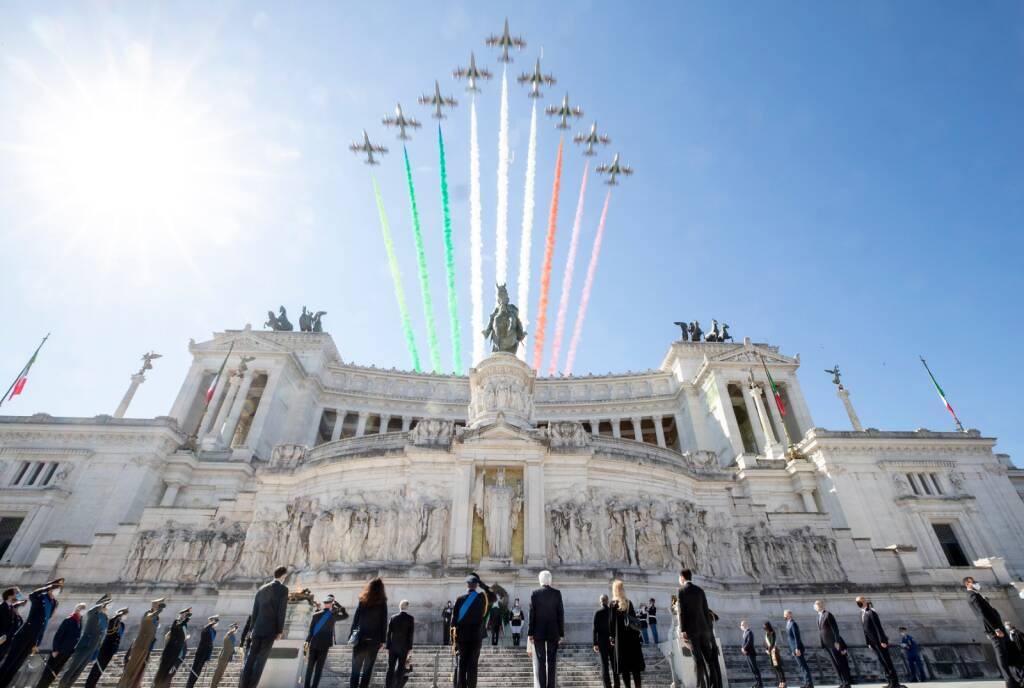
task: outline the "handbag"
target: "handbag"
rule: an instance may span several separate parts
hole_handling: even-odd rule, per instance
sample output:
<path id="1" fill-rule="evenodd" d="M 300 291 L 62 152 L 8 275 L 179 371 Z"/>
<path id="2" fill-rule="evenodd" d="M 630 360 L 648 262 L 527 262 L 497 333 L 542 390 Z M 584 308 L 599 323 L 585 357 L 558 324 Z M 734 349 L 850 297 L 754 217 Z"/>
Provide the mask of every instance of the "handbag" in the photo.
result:
<path id="1" fill-rule="evenodd" d="M 354 646 L 358 644 L 360 639 L 360 630 L 359 626 L 354 625 L 351 631 L 348 639 L 347 644 L 351 646 Z"/>
<path id="2" fill-rule="evenodd" d="M 625 614 L 625 627 L 638 633 L 642 633 L 642 624 L 640 620 L 636 615 L 628 613 L 628 610 Z"/>

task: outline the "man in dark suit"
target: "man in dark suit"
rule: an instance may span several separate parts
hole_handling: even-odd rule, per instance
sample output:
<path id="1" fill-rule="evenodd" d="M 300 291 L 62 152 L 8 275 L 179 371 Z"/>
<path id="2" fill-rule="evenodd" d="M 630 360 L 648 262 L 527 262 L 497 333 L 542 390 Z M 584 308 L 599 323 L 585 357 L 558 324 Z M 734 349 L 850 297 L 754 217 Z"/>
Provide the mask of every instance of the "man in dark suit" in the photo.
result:
<path id="1" fill-rule="evenodd" d="M 609 605 L 609 597 L 603 594 L 599 597 L 600 607 L 595 613 L 593 623 L 593 650 L 600 655 L 604 688 L 612 688 L 612 676 L 615 675 L 615 688 L 619 686 L 618 675 L 613 669 L 610 670 L 612 654 L 612 650 L 609 632 L 610 622 L 609 616 L 610 612 Z"/>
<path id="2" fill-rule="evenodd" d="M 889 642 L 879 617 L 869 600 L 863 596 L 858 596 L 855 601 L 857 605 L 861 610 L 861 619 L 867 645 L 871 648 L 882 667 L 890 688 L 899 688 L 899 677 L 888 650 Z"/>
<path id="3" fill-rule="evenodd" d="M 707 688 L 722 688 L 722 678 L 720 666 L 717 657 L 717 649 L 714 637 L 712 612 L 709 610 L 705 593 L 701 588 L 692 582 L 692 572 L 688 569 L 681 569 L 679 578 L 680 586 L 677 595 L 677 611 L 679 627 L 679 637 L 682 644 L 692 650 L 698 676 L 705 675 Z"/>
<path id="4" fill-rule="evenodd" d="M 564 610 L 561 592 L 551 586 L 552 576 L 550 571 L 544 570 L 539 575 L 540 587 L 532 592 L 531 596 L 528 619 L 528 651 L 532 645 L 533 659 L 534 683 L 537 688 L 555 688 L 556 682 L 557 652 L 559 644 L 564 638 Z"/>
<path id="5" fill-rule="evenodd" d="M 0 602 L 0 659 L 1 661 L 17 628 L 20 624 L 20 619 L 13 606 L 18 602 L 18 597 L 21 591 L 16 587 L 12 587 L 3 591 L 2 596 L 2 602 Z"/>
<path id="6" fill-rule="evenodd" d="M 814 688 L 812 675 L 806 659 L 806 651 L 800 631 L 799 626 L 793 617 L 792 611 L 788 609 L 784 611 L 784 619 L 786 622 L 786 629 L 789 647 L 801 670 L 804 682 L 800 688 Z"/>
<path id="7" fill-rule="evenodd" d="M 251 638 L 239 682 L 239 688 L 257 688 L 268 657 L 275 641 L 283 636 L 288 596 L 288 589 L 283 582 L 288 572 L 287 567 L 279 566 L 274 572 L 274 580 L 262 586 L 256 594 L 250 620 Z"/>
<path id="8" fill-rule="evenodd" d="M 740 623 L 740 628 L 742 633 L 741 646 L 741 651 L 755 680 L 754 688 L 763 688 L 762 676 L 758 665 L 753 633 L 749 626 L 747 619 L 742 619 Z"/>
<path id="9" fill-rule="evenodd" d="M 476 688 L 478 663 L 485 625 L 485 615 L 490 606 L 488 590 L 482 584 L 476 573 L 470 573 L 466 578 L 467 592 L 457 599 L 454 608 L 453 624 L 458 654 L 458 661 L 455 684 L 455 688 Z"/>
<path id="10" fill-rule="evenodd" d="M 317 688 L 319 684 L 324 665 L 330 649 L 335 643 L 335 622 L 349 618 L 346 610 L 336 602 L 334 596 L 329 594 L 324 598 L 322 609 L 312 616 L 304 648 L 307 663 L 304 688 Z"/>
<path id="11" fill-rule="evenodd" d="M 217 634 L 216 627 L 219 621 L 219 615 L 208 616 L 208 622 L 203 628 L 200 634 L 200 638 L 195 652 L 189 676 L 187 680 L 187 688 L 193 688 L 198 681 L 206 664 L 212 656 L 214 644 Z"/>
<path id="12" fill-rule="evenodd" d="M 963 578 L 963 583 L 968 592 L 968 598 L 969 604 L 984 624 L 985 633 L 988 637 L 993 647 L 997 665 L 1005 681 L 1006 688 L 1020 688 L 1022 684 L 1017 680 L 1009 664 L 1009 653 L 1008 640 L 1000 614 L 980 592 L 980 586 L 971 576 Z"/>
<path id="13" fill-rule="evenodd" d="M 53 638 L 51 653 L 37 684 L 37 688 L 47 688 L 56 678 L 73 653 L 81 634 L 81 623 L 82 613 L 88 606 L 84 603 L 78 603 L 71 614 L 61 622 Z"/>
<path id="14" fill-rule="evenodd" d="M 818 625 L 821 642 L 821 646 L 828 651 L 829 655 L 839 679 L 839 688 L 850 688 L 852 680 L 849 665 L 847 646 L 841 635 L 835 617 L 826 609 L 823 600 L 818 600 L 813 604 L 818 616 Z"/>
<path id="15" fill-rule="evenodd" d="M 401 688 L 404 683 L 405 670 L 407 657 L 413 646 L 414 630 L 414 617 L 406 612 L 409 605 L 408 600 L 402 600 L 399 604 L 399 613 L 391 617 L 388 625 L 387 636 L 385 645 L 388 651 L 388 662 L 385 683 L 386 688 Z"/>

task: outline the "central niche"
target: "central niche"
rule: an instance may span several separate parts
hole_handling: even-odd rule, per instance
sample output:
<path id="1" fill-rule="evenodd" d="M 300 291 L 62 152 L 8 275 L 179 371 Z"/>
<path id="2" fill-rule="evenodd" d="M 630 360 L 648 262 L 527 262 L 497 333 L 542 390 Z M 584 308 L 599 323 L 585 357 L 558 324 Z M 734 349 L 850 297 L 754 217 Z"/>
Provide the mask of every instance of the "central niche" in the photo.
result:
<path id="1" fill-rule="evenodd" d="M 524 503 L 523 472 L 521 467 L 477 467 L 472 496 L 472 514 L 473 518 L 472 535 L 471 561 L 484 567 L 518 565 L 524 563 Z"/>

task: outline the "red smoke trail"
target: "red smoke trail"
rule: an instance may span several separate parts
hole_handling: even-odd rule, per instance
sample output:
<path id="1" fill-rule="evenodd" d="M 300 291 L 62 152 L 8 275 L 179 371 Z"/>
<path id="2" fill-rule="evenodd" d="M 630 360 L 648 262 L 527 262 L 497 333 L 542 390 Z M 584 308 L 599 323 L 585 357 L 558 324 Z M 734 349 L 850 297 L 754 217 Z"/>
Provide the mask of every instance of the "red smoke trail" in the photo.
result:
<path id="1" fill-rule="evenodd" d="M 552 376 L 556 375 L 566 321 L 580 231 L 583 217 L 584 201 L 586 192 L 589 167 L 589 161 L 585 166 L 580 189 L 576 211 L 561 289 L 561 293 L 557 315 L 548 374 Z"/>
<path id="2" fill-rule="evenodd" d="M 582 293 L 578 312 L 563 374 L 567 376 L 571 374 L 590 296 L 601 247 L 611 193 L 611 189 L 609 187 L 604 203 L 595 239 Z"/>
<path id="3" fill-rule="evenodd" d="M 544 337 L 547 315 L 548 298 L 557 224 L 558 202 L 563 155 L 564 136 L 559 143 L 549 216 L 549 220 L 541 278 L 540 293 L 537 310 L 537 324 L 534 336 L 534 345 L 533 366 L 534 370 L 540 370 L 544 343 Z"/>

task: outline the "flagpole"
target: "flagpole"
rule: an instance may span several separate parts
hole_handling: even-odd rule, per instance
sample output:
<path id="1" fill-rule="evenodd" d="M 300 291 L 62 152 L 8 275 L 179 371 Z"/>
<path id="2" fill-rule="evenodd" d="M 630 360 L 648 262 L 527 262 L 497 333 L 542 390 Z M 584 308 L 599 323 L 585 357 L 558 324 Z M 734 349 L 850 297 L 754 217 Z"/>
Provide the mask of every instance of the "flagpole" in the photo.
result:
<path id="1" fill-rule="evenodd" d="M 936 390 L 947 409 L 953 418 L 958 432 L 962 433 L 966 432 L 960 420 L 945 395 L 944 391 L 939 384 L 923 356 L 918 355 L 931 380 Z"/>
<path id="2" fill-rule="evenodd" d="M 48 333 L 42 340 L 28 361 L 19 372 L 19 373 L 0 399 L 0 407 L 8 398 L 8 396 L 14 388 L 18 381 L 27 373 L 27 369 L 31 366 L 42 347 L 48 339 L 51 333 Z"/>

